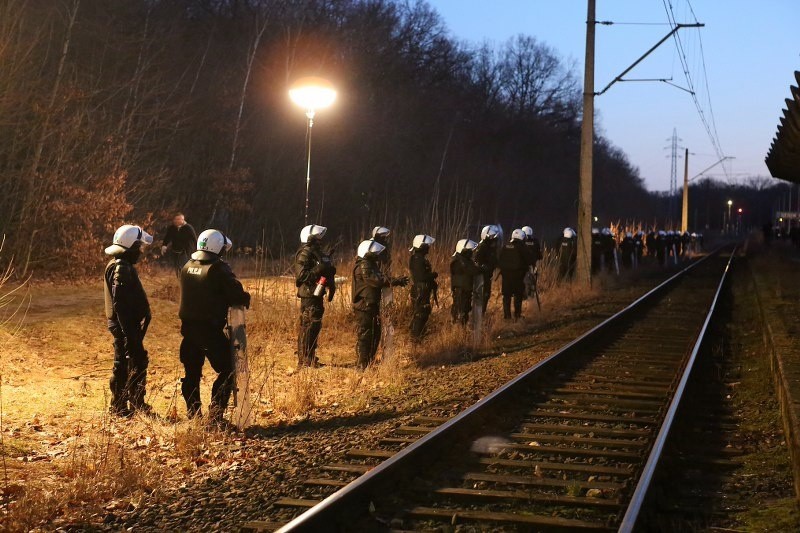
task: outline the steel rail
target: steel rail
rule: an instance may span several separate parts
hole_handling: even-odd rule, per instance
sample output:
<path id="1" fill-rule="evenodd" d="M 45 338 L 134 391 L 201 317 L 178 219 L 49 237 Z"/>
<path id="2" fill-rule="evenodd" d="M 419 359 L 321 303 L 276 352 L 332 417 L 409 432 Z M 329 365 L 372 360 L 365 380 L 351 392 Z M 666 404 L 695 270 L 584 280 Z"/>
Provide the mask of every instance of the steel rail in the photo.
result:
<path id="1" fill-rule="evenodd" d="M 713 316 L 733 259 L 736 252 L 735 247 L 730 256 L 700 332 L 691 353 L 655 441 L 631 498 L 619 528 L 619 533 L 632 533 L 634 529 L 649 489 L 653 476 L 658 465 L 685 390 L 709 325 Z"/>
<path id="2" fill-rule="evenodd" d="M 476 427 L 487 411 L 488 407 L 501 403 L 519 389 L 524 388 L 532 377 L 561 360 L 563 356 L 574 352 L 591 343 L 608 329 L 626 319 L 635 310 L 654 299 L 686 274 L 720 252 L 722 246 L 676 273 L 618 312 L 564 346 L 426 435 L 372 469 L 278 529 L 276 533 L 301 532 L 323 532 L 340 530 L 340 520 L 344 519 L 343 510 L 358 507 L 366 511 L 370 502 L 383 486 L 386 477 L 401 471 L 410 471 L 413 467 L 426 463 L 426 455 L 437 448 L 453 441 L 451 437 L 467 428 Z"/>

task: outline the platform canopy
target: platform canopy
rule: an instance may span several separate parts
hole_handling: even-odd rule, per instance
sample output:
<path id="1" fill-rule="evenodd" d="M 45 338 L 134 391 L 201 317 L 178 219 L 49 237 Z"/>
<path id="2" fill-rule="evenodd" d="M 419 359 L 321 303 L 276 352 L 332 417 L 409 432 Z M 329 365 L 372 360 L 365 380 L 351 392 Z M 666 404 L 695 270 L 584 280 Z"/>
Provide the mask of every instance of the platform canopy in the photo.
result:
<path id="1" fill-rule="evenodd" d="M 776 178 L 800 184 L 800 88 L 800 71 L 794 71 L 797 86 L 790 86 L 791 98 L 786 99 L 786 105 L 775 135 L 765 160 L 767 166 L 772 176 Z"/>

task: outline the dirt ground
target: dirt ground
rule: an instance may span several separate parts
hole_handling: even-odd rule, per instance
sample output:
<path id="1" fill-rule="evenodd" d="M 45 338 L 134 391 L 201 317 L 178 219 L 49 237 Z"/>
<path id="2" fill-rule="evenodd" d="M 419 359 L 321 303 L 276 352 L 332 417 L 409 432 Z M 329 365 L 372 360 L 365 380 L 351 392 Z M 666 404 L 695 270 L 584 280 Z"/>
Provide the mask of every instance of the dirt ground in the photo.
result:
<path id="1" fill-rule="evenodd" d="M 106 415 L 111 361 L 111 338 L 104 325 L 101 283 L 72 285 L 31 284 L 26 316 L 16 315 L 0 329 L 0 400 L 2 408 L 2 530 L 50 530 L 61 527 L 163 529 L 238 528 L 245 520 L 283 518 L 270 507 L 273 501 L 300 485 L 304 471 L 341 456 L 346 449 L 362 442 L 365 446 L 415 414 L 451 415 L 468 406 L 549 353 L 629 303 L 667 274 L 659 270 L 644 270 L 620 279 L 601 278 L 589 292 L 555 288 L 543 296 L 543 313 L 537 312 L 529 300 L 521 323 L 503 323 L 497 300 L 491 304 L 486 340 L 473 350 L 470 333 L 449 324 L 449 305 L 435 311 L 427 344 L 414 349 L 406 339 L 407 308 L 398 303 L 394 357 L 364 374 L 354 369 L 354 334 L 342 297 L 326 313 L 319 355 L 326 368 L 298 372 L 295 368 L 297 306 L 290 283 L 281 279 L 244 279 L 246 285 L 256 297 L 248 319 L 253 395 L 257 407 L 249 428 L 241 433 L 213 430 L 187 418 L 178 386 L 182 371 L 178 358 L 177 282 L 167 272 L 143 277 L 155 316 L 144 344 L 150 353 L 147 399 L 159 417 L 118 420 Z M 214 372 L 205 371 L 202 400 L 207 404 Z"/>

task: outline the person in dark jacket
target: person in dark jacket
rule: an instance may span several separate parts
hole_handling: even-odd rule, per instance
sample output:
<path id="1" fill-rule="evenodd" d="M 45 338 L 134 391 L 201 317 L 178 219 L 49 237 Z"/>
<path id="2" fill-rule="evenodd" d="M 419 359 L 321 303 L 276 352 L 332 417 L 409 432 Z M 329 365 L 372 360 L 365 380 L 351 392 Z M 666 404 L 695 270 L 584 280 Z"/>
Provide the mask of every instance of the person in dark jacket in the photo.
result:
<path id="1" fill-rule="evenodd" d="M 492 283 L 494 272 L 497 267 L 498 257 L 498 247 L 497 243 L 500 232 L 500 228 L 494 225 L 486 225 L 481 232 L 481 240 L 478 244 L 474 253 L 475 261 L 481 269 L 484 275 L 482 310 L 485 314 L 491 295 Z"/>
<path id="2" fill-rule="evenodd" d="M 180 276 L 181 269 L 188 260 L 190 255 L 194 252 L 197 241 L 197 235 L 193 227 L 185 221 L 185 216 L 181 213 L 176 213 L 173 218 L 173 223 L 168 229 L 162 243 L 161 251 L 161 255 L 164 256 L 169 252 L 169 260 L 175 270 L 177 276 Z"/>
<path id="3" fill-rule="evenodd" d="M 228 404 L 232 390 L 233 360 L 230 348 L 230 342 L 225 333 L 229 307 L 242 306 L 249 308 L 251 295 L 246 292 L 223 257 L 232 246 L 232 242 L 218 230 L 210 229 L 202 232 L 198 238 L 197 249 L 181 271 L 181 297 L 179 314 L 183 339 L 180 348 L 180 360 L 184 367 L 185 376 L 182 380 L 181 390 L 187 406 L 187 414 L 191 418 L 201 415 L 200 384 L 204 362 L 206 358 L 218 375 L 213 384 L 208 416 L 212 422 L 219 423 Z"/>
<path id="4" fill-rule="evenodd" d="M 515 320 L 521 318 L 522 302 L 526 298 L 524 280 L 525 274 L 528 270 L 530 263 L 529 253 L 525 245 L 526 235 L 522 230 L 518 229 L 513 231 L 511 240 L 500 251 L 499 264 L 502 281 L 503 311 L 505 320 L 512 319 L 511 308 L 511 301 L 514 300 L 514 312 L 513 316 Z"/>
<path id="5" fill-rule="evenodd" d="M 405 286 L 408 282 L 408 277 L 394 278 L 388 278 L 380 270 L 378 263 L 380 255 L 385 251 L 385 247 L 374 240 L 366 240 L 359 244 L 352 280 L 352 304 L 357 326 L 357 339 L 356 344 L 357 366 L 362 370 L 374 362 L 381 336 L 381 321 L 380 317 L 381 289 L 388 286 Z"/>
<path id="6" fill-rule="evenodd" d="M 433 271 L 431 264 L 427 257 L 431 245 L 435 242 L 434 238 L 428 235 L 417 235 L 413 239 L 409 264 L 412 285 L 411 294 L 413 311 L 410 330 L 412 342 L 417 342 L 421 339 L 424 329 L 432 310 L 431 299 L 438 289 L 437 279 L 438 273 Z"/>
<path id="7" fill-rule="evenodd" d="M 565 279 L 570 280 L 574 277 L 575 268 L 577 259 L 577 236 L 575 232 L 572 228 L 568 227 L 563 230 L 563 234 L 558 243 L 559 257 L 559 278 L 563 280 Z"/>
<path id="8" fill-rule="evenodd" d="M 324 299 L 326 292 L 329 303 L 333 299 L 336 289 L 335 279 L 336 269 L 329 254 L 322 249 L 321 242 L 327 231 L 326 227 L 312 224 L 303 228 L 300 235 L 301 245 L 295 256 L 295 266 L 297 296 L 301 302 L 300 324 L 297 353 L 299 366 L 318 367 L 322 365 L 316 355 L 324 312 Z"/>
<path id="9" fill-rule="evenodd" d="M 483 271 L 473 259 L 474 252 L 479 245 L 470 239 L 462 239 L 458 241 L 450 263 L 451 287 L 453 302 L 451 310 L 451 315 L 454 322 L 466 325 L 473 306 L 472 301 L 475 277 L 483 275 Z"/>
<path id="10" fill-rule="evenodd" d="M 123 225 L 115 232 L 112 245 L 105 249 L 105 253 L 113 257 L 106 266 L 104 274 L 104 290 L 105 310 L 108 328 L 114 339 L 114 363 L 110 382 L 111 396 L 110 413 L 120 416 L 129 416 L 138 411 L 146 413 L 152 409 L 145 402 L 148 355 L 142 344 L 151 315 L 149 303 L 135 267 L 141 255 L 141 245 L 152 243 L 153 238 L 138 226 Z"/>

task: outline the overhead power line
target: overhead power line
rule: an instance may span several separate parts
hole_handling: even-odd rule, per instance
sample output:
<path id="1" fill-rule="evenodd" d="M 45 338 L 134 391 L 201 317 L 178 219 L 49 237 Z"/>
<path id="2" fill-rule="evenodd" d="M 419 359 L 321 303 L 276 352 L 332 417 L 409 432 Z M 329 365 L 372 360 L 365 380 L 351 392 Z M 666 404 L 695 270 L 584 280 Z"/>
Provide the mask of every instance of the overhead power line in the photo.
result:
<path id="1" fill-rule="evenodd" d="M 688 90 L 690 94 L 701 121 L 718 158 L 725 158 L 719 138 L 712 106 L 705 59 L 701 39 L 700 42 L 700 52 L 702 60 L 703 75 L 709 111 L 710 122 L 698 98 L 692 74 L 690 70 L 685 48 L 678 32 L 674 32 L 672 36 L 675 42 L 683 72 L 688 86 Z M 662 0 L 670 26 L 674 28 L 680 26 L 676 21 L 671 0 Z M 688 0 L 687 4 L 693 18 L 697 23 L 697 18 Z M 723 168 L 727 175 L 727 170 L 723 164 Z"/>

